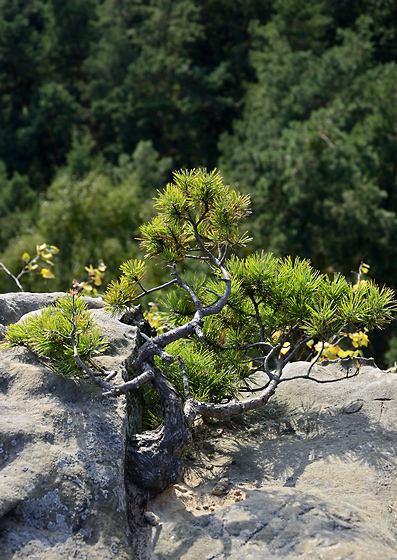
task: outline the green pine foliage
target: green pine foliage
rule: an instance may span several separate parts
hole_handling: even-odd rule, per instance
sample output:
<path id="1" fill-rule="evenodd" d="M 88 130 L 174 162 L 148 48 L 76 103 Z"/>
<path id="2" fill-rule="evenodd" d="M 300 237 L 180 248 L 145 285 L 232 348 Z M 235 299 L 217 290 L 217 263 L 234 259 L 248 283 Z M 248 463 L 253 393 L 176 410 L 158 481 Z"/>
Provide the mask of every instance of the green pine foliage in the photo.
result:
<path id="1" fill-rule="evenodd" d="M 169 183 L 164 191 L 155 198 L 155 206 L 159 213 L 148 223 L 141 226 L 141 248 L 145 251 L 148 258 L 160 257 L 168 264 L 181 262 L 189 258 L 205 262 L 209 257 L 202 254 L 202 249 L 211 250 L 220 247 L 244 246 L 251 240 L 246 232 L 241 234 L 238 226 L 241 219 L 249 213 L 249 196 L 237 193 L 224 184 L 223 180 L 218 171 L 208 172 L 204 170 L 187 170 L 174 173 L 174 183 Z M 142 290 L 141 281 L 145 276 L 145 264 L 139 260 L 134 260 L 121 266 L 122 273 L 119 281 L 112 281 L 103 297 L 111 313 L 115 315 L 128 309 L 136 299 L 138 288 Z"/>
<path id="2" fill-rule="evenodd" d="M 237 193 L 224 184 L 222 178 L 216 170 L 205 174 L 201 171 L 191 170 L 184 172 L 174 173 L 174 183 L 170 183 L 164 191 L 155 200 L 155 207 L 158 211 L 158 215 L 148 224 L 141 227 L 142 241 L 142 246 L 148 257 L 163 255 L 169 262 L 177 262 L 185 259 L 186 252 L 196 251 L 197 241 L 192 222 L 196 223 L 198 227 L 198 233 L 202 238 L 205 247 L 212 249 L 220 244 L 244 246 L 250 239 L 246 234 L 239 236 L 237 224 L 246 213 L 249 202 L 249 196 Z"/>
<path id="3" fill-rule="evenodd" d="M 313 268 L 308 259 L 275 257 L 272 253 L 258 252 L 243 258 L 235 256 L 225 259 L 227 247 L 244 246 L 249 239 L 247 234 L 239 234 L 239 220 L 249 212 L 249 198 L 231 190 L 216 171 L 194 170 L 174 174 L 175 181 L 156 197 L 157 214 L 150 223 L 141 227 L 142 244 L 149 258 L 160 258 L 171 270 L 177 280 L 169 283 L 173 288 L 159 303 L 165 311 L 159 316 L 168 331 L 181 329 L 196 317 L 198 309 L 211 309 L 221 298 L 225 288 L 225 274 L 218 261 L 211 261 L 210 254 L 217 254 L 231 280 L 231 290 L 226 303 L 219 311 L 204 317 L 201 338 L 195 334 L 173 340 L 167 347 L 167 353 L 183 358 L 194 398 L 215 403 L 231 399 L 258 370 L 275 371 L 281 376 L 285 364 L 290 360 L 314 358 L 313 345 L 329 345 L 367 329 L 380 329 L 392 321 L 397 305 L 392 288 L 378 287 L 374 282 L 362 280 L 353 286 L 341 273 L 329 276 Z M 145 292 L 143 285 L 145 273 L 144 261 L 128 261 L 121 267 L 123 273 L 119 281 L 110 284 L 104 298 L 110 311 L 115 314 L 128 310 Z M 161 364 L 162 369 L 184 398 L 182 376 L 177 360 L 171 364 Z M 182 263 L 191 258 L 203 266 L 202 274 L 183 271 Z M 148 403 L 155 403 L 154 392 L 149 393 Z"/>
<path id="4" fill-rule="evenodd" d="M 227 366 L 233 374 L 234 381 L 241 384 L 245 379 L 263 366 L 263 357 L 273 348 L 279 347 L 272 361 L 272 366 L 276 367 L 300 346 L 299 359 L 306 359 L 311 354 L 306 343 L 312 340 L 316 342 L 331 343 L 338 339 L 347 337 L 349 333 L 366 329 L 382 328 L 393 320 L 393 313 L 397 308 L 393 290 L 385 287 L 380 288 L 370 281 L 365 281 L 353 287 L 341 274 L 335 274 L 331 279 L 313 268 L 307 260 L 276 257 L 262 252 L 243 259 L 232 257 L 226 264 L 232 278 L 232 291 L 227 304 L 220 313 L 207 319 L 203 330 L 205 337 L 204 347 L 215 356 L 216 369 L 220 372 Z M 192 318 L 195 309 L 186 306 L 186 296 L 176 289 L 163 301 L 168 311 L 163 317 L 168 324 L 180 325 Z M 212 280 L 200 287 L 201 300 L 204 306 L 210 304 L 222 289 L 222 283 Z M 198 355 L 195 371 L 200 368 L 200 359 Z M 203 368 L 200 375 L 206 375 L 206 366 L 203 362 Z M 247 368 L 251 362 L 258 366 Z M 284 352 L 283 347 L 289 350 Z"/>
<path id="5" fill-rule="evenodd" d="M 229 360 L 227 356 L 218 356 L 212 349 L 210 345 L 200 343 L 196 340 L 185 340 L 172 343 L 167 347 L 167 351 L 174 356 L 182 356 L 189 376 L 190 389 L 192 396 L 198 400 L 217 403 L 223 402 L 236 396 L 241 385 L 241 378 L 238 369 L 234 368 L 234 364 Z M 178 390 L 183 400 L 183 386 L 181 374 L 177 361 L 165 369 L 167 377 Z"/>
<path id="6" fill-rule="evenodd" d="M 41 358 L 47 358 L 54 372 L 69 376 L 85 377 L 82 371 L 74 359 L 74 353 L 70 338 L 73 322 L 76 321 L 75 341 L 77 341 L 79 357 L 88 364 L 92 364 L 92 358 L 106 351 L 108 345 L 100 329 L 96 326 L 92 315 L 87 309 L 87 305 L 82 297 L 76 297 L 70 294 L 57 300 L 53 306 L 43 308 L 39 313 L 35 313 L 18 323 L 10 325 L 4 340 L 1 344 L 3 348 L 14 348 L 20 346 L 27 346 Z"/>
<path id="7" fill-rule="evenodd" d="M 108 286 L 104 299 L 108 304 L 109 313 L 114 317 L 126 311 L 133 303 L 137 296 L 140 285 L 146 274 L 146 267 L 143 261 L 135 259 L 124 262 L 120 267 L 122 274 L 119 280 L 116 281 L 112 280 Z"/>

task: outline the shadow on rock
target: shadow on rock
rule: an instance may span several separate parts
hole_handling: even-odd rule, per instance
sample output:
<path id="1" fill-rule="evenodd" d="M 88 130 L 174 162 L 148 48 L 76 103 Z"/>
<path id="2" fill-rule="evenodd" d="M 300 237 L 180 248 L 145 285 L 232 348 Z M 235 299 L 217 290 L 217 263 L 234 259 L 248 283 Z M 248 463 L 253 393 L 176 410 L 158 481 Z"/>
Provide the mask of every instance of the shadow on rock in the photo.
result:
<path id="1" fill-rule="evenodd" d="M 287 558 L 292 560 L 308 557 L 330 559 L 350 557 L 363 560 L 375 557 L 396 558 L 397 494 L 396 474 L 397 470 L 397 375 L 366 364 L 359 376 L 336 384 L 320 385 L 302 379 L 283 384 L 265 409 L 248 414 L 229 425 L 217 425 L 200 444 L 202 454 L 188 464 L 183 492 L 175 491 L 174 504 L 179 501 L 179 509 L 169 500 L 163 505 L 153 504 L 162 524 L 152 529 L 153 560 L 202 558 L 265 559 Z M 219 497 L 212 495 L 211 489 L 222 476 L 230 481 L 229 490 Z"/>

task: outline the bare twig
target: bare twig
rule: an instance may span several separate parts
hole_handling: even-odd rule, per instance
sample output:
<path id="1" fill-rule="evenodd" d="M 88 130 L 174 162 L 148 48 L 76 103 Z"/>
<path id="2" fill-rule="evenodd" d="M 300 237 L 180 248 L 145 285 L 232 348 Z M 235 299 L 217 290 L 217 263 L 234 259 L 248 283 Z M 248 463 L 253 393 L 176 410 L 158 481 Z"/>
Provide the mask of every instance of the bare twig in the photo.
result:
<path id="1" fill-rule="evenodd" d="M 269 378 L 272 380 L 278 379 L 278 376 L 275 376 L 271 371 L 269 365 L 270 360 L 277 351 L 282 347 L 282 343 L 278 343 L 277 345 L 273 347 L 267 355 L 264 363 L 265 371 Z"/>
<path id="2" fill-rule="evenodd" d="M 181 371 L 183 383 L 184 392 L 186 399 L 190 399 L 191 395 L 189 383 L 186 367 L 183 358 L 179 355 L 178 354 L 178 358 L 179 366 Z"/>
<path id="3" fill-rule="evenodd" d="M 223 255 L 219 258 L 219 261 L 221 265 L 224 265 L 225 262 L 229 251 L 229 248 L 228 243 L 226 243 Z"/>
<path id="4" fill-rule="evenodd" d="M 241 347 L 242 350 L 246 350 L 250 348 L 261 347 L 268 347 L 273 348 L 273 346 L 268 342 L 255 342 L 257 343 L 253 343 L 245 345 Z"/>
<path id="5" fill-rule="evenodd" d="M 281 364 L 281 369 L 283 369 L 288 362 L 292 360 L 291 359 L 300 348 L 312 338 L 308 337 L 305 337 L 297 344 L 288 356 Z"/>
<path id="6" fill-rule="evenodd" d="M 72 291 L 72 307 L 73 319 L 66 317 L 71 324 L 72 328 L 69 335 L 63 335 L 59 333 L 62 337 L 68 339 L 71 343 L 73 350 L 73 357 L 94 384 L 107 391 L 102 395 L 115 397 L 138 388 L 143 384 L 153 378 L 153 373 L 150 367 L 139 376 L 132 380 L 123 384 L 117 385 L 110 384 L 109 382 L 118 372 L 112 372 L 104 379 L 99 378 L 83 361 L 80 357 L 78 352 L 79 336 L 76 332 L 77 328 L 77 317 L 75 307 L 75 295 Z M 167 358 L 175 359 L 171 356 L 161 349 L 160 348 L 158 354 L 165 354 Z"/>
<path id="7" fill-rule="evenodd" d="M 137 389 L 145 383 L 153 379 L 154 375 L 152 369 L 148 369 L 140 375 L 132 380 L 120 385 L 115 385 L 111 386 L 107 392 L 103 393 L 103 397 L 116 397 L 122 394 L 125 394 L 132 390 Z"/>
<path id="8" fill-rule="evenodd" d="M 271 380 L 270 380 L 266 382 L 265 385 L 258 387 L 247 387 L 241 388 L 240 387 L 239 392 L 252 393 L 265 390 L 268 387 Z M 258 371 L 254 373 L 265 373 L 260 370 L 256 370 Z"/>
<path id="9" fill-rule="evenodd" d="M 194 326 L 194 330 L 198 338 L 201 340 L 204 338 L 202 330 L 203 307 L 202 304 L 194 290 L 187 284 L 182 280 L 177 271 L 175 263 L 173 266 L 173 274 L 175 275 L 178 285 L 188 292 L 192 299 L 194 303 L 197 310 L 195 316 L 198 320 Z"/>
<path id="10" fill-rule="evenodd" d="M 259 310 L 259 306 L 254 297 L 250 298 L 255 310 L 255 317 L 259 327 L 260 331 L 260 340 L 263 344 L 265 341 L 265 335 L 264 326 L 261 320 Z"/>
<path id="11" fill-rule="evenodd" d="M 147 340 L 148 344 L 148 348 L 150 347 L 152 350 L 152 355 L 158 355 L 163 362 L 169 364 L 173 363 L 175 360 L 175 358 L 164 350 L 163 348 L 154 342 L 153 338 L 146 337 L 148 336 L 141 332 L 140 334 Z"/>
<path id="12" fill-rule="evenodd" d="M 193 259 L 201 261 L 209 261 L 210 259 L 208 257 L 192 255 L 184 254 L 183 256 L 186 258 Z"/>
<path id="13" fill-rule="evenodd" d="M 75 336 L 77 328 L 77 317 L 75 307 L 75 295 L 72 291 L 72 306 L 73 320 L 67 318 L 72 325 L 72 329 L 68 337 L 65 337 L 70 340 L 73 350 L 73 355 L 75 360 L 80 366 L 83 370 L 90 378 L 93 383 L 105 389 L 110 389 L 111 385 L 107 382 L 97 377 L 93 371 L 82 361 L 78 353 L 79 335 Z"/>
<path id="14" fill-rule="evenodd" d="M 261 407 L 268 402 L 269 398 L 273 395 L 280 381 L 280 378 L 274 378 L 269 383 L 261 394 L 260 396 L 241 401 L 233 401 L 223 404 L 217 404 L 201 402 L 196 401 L 197 412 L 204 417 L 209 417 L 222 418 L 238 414 Z"/>
<path id="15" fill-rule="evenodd" d="M 24 290 L 20 282 L 19 283 L 19 279 L 21 275 L 21 273 L 17 276 L 18 277 L 14 276 L 4 264 L 0 262 L 0 266 L 16 283 L 21 292 L 24 292 Z"/>
<path id="16" fill-rule="evenodd" d="M 147 295 L 165 288 L 175 283 L 176 283 L 176 279 L 174 279 L 170 281 L 157 287 L 147 290 L 140 284 L 139 284 L 143 292 L 134 298 L 134 301 L 139 299 Z"/>
<path id="17" fill-rule="evenodd" d="M 321 350 L 312 362 L 308 370 L 306 377 L 310 377 L 310 374 L 314 366 L 319 360 L 321 357 L 323 353 L 325 344 L 323 340 L 322 342 L 322 346 Z"/>
<path id="18" fill-rule="evenodd" d="M 212 305 L 217 302 L 218 302 L 221 297 L 220 295 L 215 292 L 215 291 L 211 289 L 206 287 L 205 290 L 208 293 L 210 293 L 216 297 L 215 301 L 211 304 L 209 305 Z"/>
<path id="19" fill-rule="evenodd" d="M 109 381 L 113 379 L 117 375 L 117 371 L 112 371 L 114 372 L 110 372 L 105 378 L 105 381 Z"/>
<path id="20" fill-rule="evenodd" d="M 362 260 L 359 267 L 359 270 L 357 276 L 357 285 L 360 285 L 363 274 L 365 274 L 364 270 L 363 272 L 363 267 L 365 263 Z M 369 267 L 365 269 L 368 271 L 368 270 Z"/>
<path id="21" fill-rule="evenodd" d="M 300 375 L 292 377 L 281 379 L 280 378 L 280 383 L 283 382 L 295 380 L 300 379 L 305 379 L 317 383 L 321 384 L 332 383 L 352 378 L 356 376 L 360 373 L 360 367 L 357 367 L 353 374 L 349 375 L 348 373 L 344 377 L 340 377 L 331 379 L 320 380 L 313 377 L 309 377 L 306 373 L 306 375 Z"/>
<path id="22" fill-rule="evenodd" d="M 173 266 L 173 271 L 172 273 L 175 277 L 175 279 L 179 286 L 183 288 L 184 290 L 188 292 L 194 303 L 197 310 L 197 311 L 202 312 L 203 306 L 194 290 L 187 284 L 183 281 L 178 272 L 175 263 Z"/>

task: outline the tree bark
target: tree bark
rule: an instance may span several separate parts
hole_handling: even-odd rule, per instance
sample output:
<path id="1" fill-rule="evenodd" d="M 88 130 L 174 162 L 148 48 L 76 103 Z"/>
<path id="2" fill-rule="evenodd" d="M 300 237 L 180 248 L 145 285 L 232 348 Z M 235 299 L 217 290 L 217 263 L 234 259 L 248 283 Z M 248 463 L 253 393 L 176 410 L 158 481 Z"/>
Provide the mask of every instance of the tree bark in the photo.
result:
<path id="1" fill-rule="evenodd" d="M 141 488 L 149 491 L 154 494 L 162 491 L 179 480 L 182 472 L 182 460 L 184 451 L 193 438 L 187 425 L 183 411 L 182 401 L 175 390 L 158 368 L 154 368 L 155 374 L 152 382 L 154 387 L 159 395 L 164 419 L 163 424 L 156 430 L 140 434 L 132 435 L 126 449 L 126 473 L 129 481 Z"/>

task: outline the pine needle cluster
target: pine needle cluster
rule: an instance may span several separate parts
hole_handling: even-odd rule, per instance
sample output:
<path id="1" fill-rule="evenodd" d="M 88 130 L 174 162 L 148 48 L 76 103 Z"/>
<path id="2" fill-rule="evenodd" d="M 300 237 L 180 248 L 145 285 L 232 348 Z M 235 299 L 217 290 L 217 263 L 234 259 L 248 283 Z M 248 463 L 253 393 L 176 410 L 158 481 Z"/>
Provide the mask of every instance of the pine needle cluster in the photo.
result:
<path id="1" fill-rule="evenodd" d="M 173 343 L 166 349 L 171 355 L 183 357 L 194 397 L 198 400 L 217 403 L 232 399 L 243 388 L 249 387 L 251 379 L 257 371 L 263 371 L 267 367 L 280 373 L 287 362 L 293 359 L 314 359 L 313 345 L 325 347 L 368 328 L 379 328 L 392 320 L 396 306 L 393 291 L 387 288 L 379 288 L 372 282 L 364 282 L 358 287 L 353 286 L 338 273 L 331 279 L 313 268 L 307 260 L 275 257 L 271 254 L 259 253 L 243 259 L 233 257 L 225 263 L 232 279 L 229 300 L 219 314 L 206 318 L 203 329 L 204 339 L 199 340 L 195 337 Z M 191 320 L 195 310 L 186 293 L 176 288 L 162 301 L 165 309 L 162 320 L 169 325 L 177 327 Z M 195 278 L 190 284 L 199 295 L 203 306 L 210 305 L 222 290 L 223 284 L 221 279 Z M 182 377 L 176 363 L 162 367 L 176 388 L 183 394 Z"/>
<path id="2" fill-rule="evenodd" d="M 108 345 L 101 331 L 95 324 L 92 315 L 87 309 L 87 305 L 82 297 L 69 294 L 58 299 L 53 306 L 43 308 L 39 313 L 35 313 L 15 324 L 11 324 L 2 343 L 3 348 L 14 348 L 18 346 L 27 346 L 40 357 L 49 359 L 47 363 L 51 365 L 53 370 L 66 376 L 74 376 L 83 377 L 83 371 L 74 358 L 73 347 L 70 335 L 75 322 L 75 331 L 74 336 L 77 341 L 78 351 L 80 358 L 87 363 L 92 364 L 93 357 L 106 351 Z"/>
<path id="3" fill-rule="evenodd" d="M 141 227 L 142 241 L 141 246 L 147 253 L 147 257 L 162 256 L 169 262 L 176 263 L 199 251 L 197 244 L 199 237 L 204 246 L 210 250 L 226 244 L 230 246 L 244 246 L 250 239 L 246 233 L 239 235 L 238 223 L 249 213 L 250 196 L 238 193 L 226 185 L 218 172 L 214 171 L 208 173 L 201 170 L 192 170 L 174 173 L 174 183 L 170 183 L 166 188 L 155 200 L 155 207 L 158 211 L 158 215 L 148 224 Z"/>

